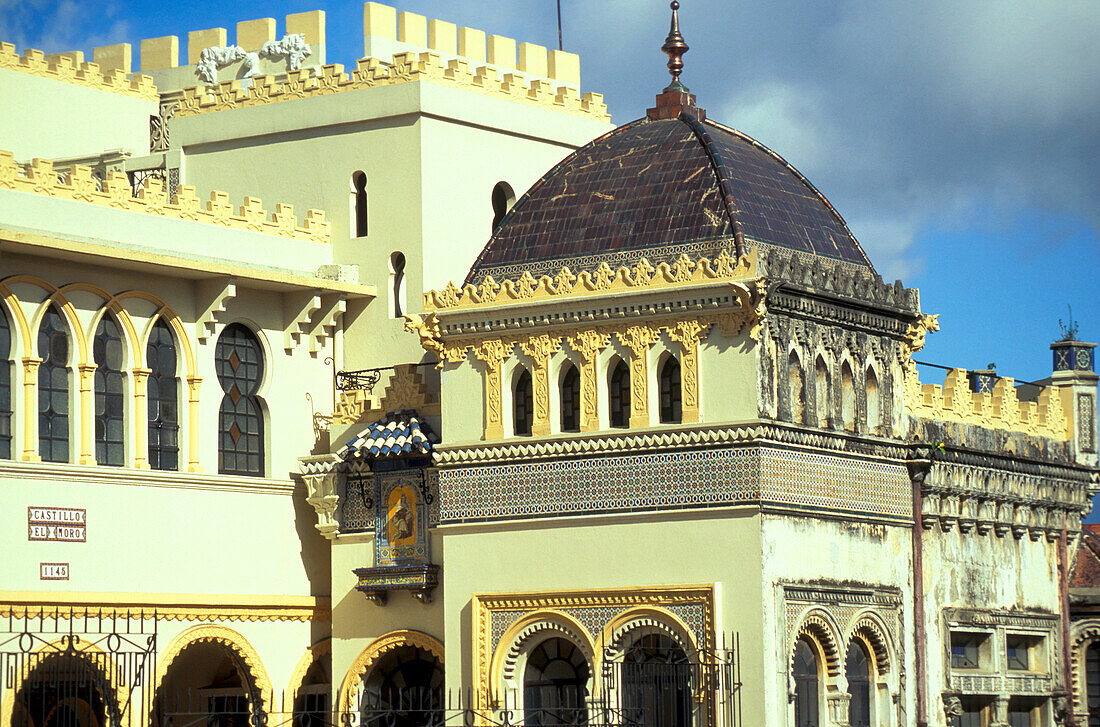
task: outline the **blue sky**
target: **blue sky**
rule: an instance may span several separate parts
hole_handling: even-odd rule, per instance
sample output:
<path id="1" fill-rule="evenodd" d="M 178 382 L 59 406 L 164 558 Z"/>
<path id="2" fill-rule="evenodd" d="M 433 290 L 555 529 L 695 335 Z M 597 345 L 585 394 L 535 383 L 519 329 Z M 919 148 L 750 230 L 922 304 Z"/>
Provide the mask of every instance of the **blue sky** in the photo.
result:
<path id="1" fill-rule="evenodd" d="M 1000 373 L 1022 380 L 1042 379 L 1052 370 L 1049 348 L 1070 305 L 1082 339 L 1100 341 L 1100 51 L 1100 2 L 1088 0 L 974 2 L 970 0 L 807 2 L 799 0 L 682 0 L 681 25 L 689 46 L 683 79 L 712 118 L 747 132 L 776 150 L 814 182 L 842 214 L 882 275 L 920 288 L 923 310 L 941 314 L 941 331 L 931 336 L 919 359 L 971 369 L 995 362 Z M 361 2 L 76 2 L 72 0 L 0 0 L 0 39 L 49 52 L 84 50 L 100 45 L 174 34 L 184 40 L 189 30 L 226 26 L 232 42 L 235 22 L 269 15 L 281 22 L 284 14 L 322 8 L 327 13 L 328 61 L 352 66 L 362 53 Z M 659 48 L 668 29 L 668 4 L 660 0 L 562 0 L 565 49 L 581 54 L 583 88 L 602 92 L 617 124 L 641 116 L 668 79 Z M 404 0 L 397 8 L 553 47 L 557 44 L 555 0 L 454 1 Z M 924 381 L 938 381 L 938 374 L 925 370 Z"/>

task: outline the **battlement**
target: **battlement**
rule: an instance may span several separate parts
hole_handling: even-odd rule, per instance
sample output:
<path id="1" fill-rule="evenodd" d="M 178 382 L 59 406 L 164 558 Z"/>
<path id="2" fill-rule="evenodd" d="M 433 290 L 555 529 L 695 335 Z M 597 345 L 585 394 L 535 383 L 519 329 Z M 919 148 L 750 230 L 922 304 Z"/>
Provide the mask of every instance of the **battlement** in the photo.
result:
<path id="1" fill-rule="evenodd" d="M 37 49 L 26 49 L 21 56 L 17 55 L 14 44 L 0 42 L 0 68 L 29 74 L 106 91 L 156 101 L 160 96 L 151 76 L 143 75 L 130 76 L 129 44 L 121 44 L 94 49 L 94 62 L 85 62 L 83 52 L 77 51 L 47 55 Z"/>
<path id="2" fill-rule="evenodd" d="M 424 81 L 477 91 L 488 95 L 604 121 L 610 120 L 602 94 L 588 92 L 581 95 L 569 86 L 552 87 L 548 81 L 538 80 L 527 82 L 517 74 L 506 74 L 501 78 L 489 67 L 470 68 L 466 60 L 456 59 L 444 65 L 439 53 L 397 53 L 391 66 L 373 58 L 360 59 L 355 70 L 347 75 L 340 64 L 324 65 L 316 75 L 305 69 L 287 72 L 284 76 L 254 76 L 250 90 L 237 81 L 226 81 L 211 87 L 191 87 L 184 90 L 174 116 L 179 117 L 233 108 L 254 106 L 360 89 Z"/>
<path id="3" fill-rule="evenodd" d="M 277 204 L 270 219 L 259 198 L 245 197 L 244 204 L 235 210 L 226 193 L 214 190 L 203 208 L 192 186 L 180 186 L 178 192 L 169 200 L 162 180 L 154 177 L 147 178 L 135 196 L 128 176 L 117 172 L 108 173 L 104 179 L 96 178 L 88 166 L 75 165 L 66 173 L 56 173 L 50 160 L 34 159 L 28 164 L 17 164 L 10 152 L 0 150 L 0 189 L 9 189 L 175 219 L 219 225 L 275 236 L 319 243 L 329 243 L 330 227 L 322 210 L 309 209 L 301 228 L 291 205 Z"/>
<path id="4" fill-rule="evenodd" d="M 943 385 L 923 384 L 919 381 L 915 366 L 911 364 L 905 370 L 904 393 L 905 407 L 911 416 L 928 419 L 934 419 L 1023 433 L 1064 441 L 1073 436 L 1072 402 L 1063 402 L 1063 392 L 1056 386 L 1041 387 L 1034 401 L 1020 401 L 1014 379 L 1005 377 L 997 378 L 990 392 L 972 392 L 968 371 L 964 369 L 953 369 L 947 374 Z"/>

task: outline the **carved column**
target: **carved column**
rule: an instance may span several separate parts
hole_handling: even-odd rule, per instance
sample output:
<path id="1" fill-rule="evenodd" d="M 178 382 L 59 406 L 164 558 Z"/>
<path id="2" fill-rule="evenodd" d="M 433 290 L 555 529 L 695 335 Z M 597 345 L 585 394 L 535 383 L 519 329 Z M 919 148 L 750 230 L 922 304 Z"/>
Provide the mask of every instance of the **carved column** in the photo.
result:
<path id="1" fill-rule="evenodd" d="M 625 332 L 618 332 L 617 336 L 622 344 L 630 350 L 631 413 L 629 423 L 630 428 L 646 427 L 650 425 L 648 386 L 648 353 L 650 346 L 659 338 L 656 328 L 644 325 L 635 325 L 627 328 Z"/>
<path id="2" fill-rule="evenodd" d="M 134 441 L 133 464 L 135 468 L 148 469 L 147 448 L 148 417 L 147 394 L 147 381 L 152 372 L 152 369 L 134 368 L 131 372 L 133 377 L 134 389 Z"/>
<path id="3" fill-rule="evenodd" d="M 199 459 L 199 396 L 202 380 L 201 376 L 187 376 L 188 390 L 189 415 L 188 424 L 188 472 L 203 472 Z"/>
<path id="4" fill-rule="evenodd" d="M 503 439 L 502 380 L 502 363 L 506 355 L 510 355 L 513 345 L 512 343 L 505 344 L 501 339 L 489 339 L 472 348 L 474 355 L 485 365 L 484 386 L 484 399 L 485 417 L 484 440 Z"/>
<path id="5" fill-rule="evenodd" d="M 681 395 L 682 423 L 697 423 L 699 419 L 699 345 L 701 338 L 705 337 L 710 326 L 693 320 L 677 321 L 674 328 L 669 329 L 669 337 L 679 345 L 681 354 L 680 358 L 681 370 Z"/>
<path id="6" fill-rule="evenodd" d="M 848 706 L 851 698 L 850 694 L 845 691 L 840 691 L 826 695 L 829 715 L 829 724 L 835 727 L 849 727 L 849 719 Z"/>
<path id="7" fill-rule="evenodd" d="M 80 399 L 80 450 L 79 463 L 92 465 L 96 464 L 94 453 L 94 399 L 93 394 L 94 374 L 97 368 L 96 364 L 92 363 L 78 363 Z"/>
<path id="8" fill-rule="evenodd" d="M 1004 694 L 999 694 L 993 699 L 992 716 L 990 723 L 990 727 L 1010 727 L 1008 720 L 1008 711 L 1009 697 Z"/>
<path id="9" fill-rule="evenodd" d="M 550 410 L 549 358 L 552 353 L 558 349 L 561 339 L 544 334 L 532 337 L 520 343 L 521 350 L 531 358 L 533 363 L 533 392 L 534 414 L 531 433 L 535 436 L 549 435 L 551 431 Z"/>
<path id="10" fill-rule="evenodd" d="M 582 357 L 581 378 L 581 431 L 594 431 L 599 429 L 598 389 L 597 380 L 597 360 L 599 352 L 609 344 L 610 336 L 594 330 L 580 332 L 568 338 L 569 345 Z"/>
<path id="11" fill-rule="evenodd" d="M 25 357 L 21 359 L 23 366 L 24 403 L 23 410 L 24 417 L 23 438 L 23 450 L 21 458 L 24 461 L 42 461 L 37 449 L 38 440 L 37 415 L 38 410 L 37 391 L 37 371 L 44 359 L 35 357 Z"/>

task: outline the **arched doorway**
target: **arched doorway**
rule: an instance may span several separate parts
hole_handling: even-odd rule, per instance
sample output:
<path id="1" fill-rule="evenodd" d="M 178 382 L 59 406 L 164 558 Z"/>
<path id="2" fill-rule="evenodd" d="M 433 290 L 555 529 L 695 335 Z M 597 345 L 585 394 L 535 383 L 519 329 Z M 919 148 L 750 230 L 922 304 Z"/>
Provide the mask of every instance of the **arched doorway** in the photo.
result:
<path id="1" fill-rule="evenodd" d="M 692 720 L 691 682 L 691 665 L 687 655 L 678 643 L 666 634 L 648 633 L 642 635 L 629 646 L 623 654 L 621 684 L 624 719 L 631 724 L 642 724 L 652 727 L 690 727 Z"/>
<path id="2" fill-rule="evenodd" d="M 361 727 L 429 727 L 442 724 L 444 719 L 444 673 L 442 663 L 429 651 L 413 645 L 403 645 L 386 652 L 377 660 L 363 680 L 359 706 Z"/>
<path id="3" fill-rule="evenodd" d="M 229 645 L 212 639 L 188 642 L 172 659 L 159 686 L 154 704 L 154 723 L 160 725 L 203 724 L 209 727 L 250 727 L 265 711 L 264 696 L 247 664 Z"/>
<path id="4" fill-rule="evenodd" d="M 11 723 L 13 727 L 103 727 L 120 724 L 121 716 L 119 705 L 106 676 L 110 670 L 109 665 L 97 658 L 105 655 L 93 652 L 85 653 L 35 653 L 20 668 L 25 671 L 16 693 Z"/>
<path id="5" fill-rule="evenodd" d="M 587 708 L 588 686 L 591 669 L 585 654 L 568 639 L 553 637 L 540 642 L 528 653 L 523 674 L 523 692 L 524 722 L 527 727 L 534 727 L 587 724 Z"/>

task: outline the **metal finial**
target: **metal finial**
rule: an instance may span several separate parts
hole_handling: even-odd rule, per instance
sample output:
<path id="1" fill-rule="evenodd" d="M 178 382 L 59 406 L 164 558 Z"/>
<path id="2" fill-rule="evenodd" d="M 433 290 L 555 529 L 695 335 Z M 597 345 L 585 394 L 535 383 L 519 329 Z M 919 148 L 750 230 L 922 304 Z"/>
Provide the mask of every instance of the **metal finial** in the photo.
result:
<path id="1" fill-rule="evenodd" d="M 667 66 L 674 81 L 670 84 L 669 89 L 684 89 L 679 79 L 683 66 L 682 56 L 690 49 L 680 32 L 678 21 L 678 14 L 679 2 L 673 0 L 670 4 L 672 14 L 669 34 L 661 50 L 669 56 Z"/>

